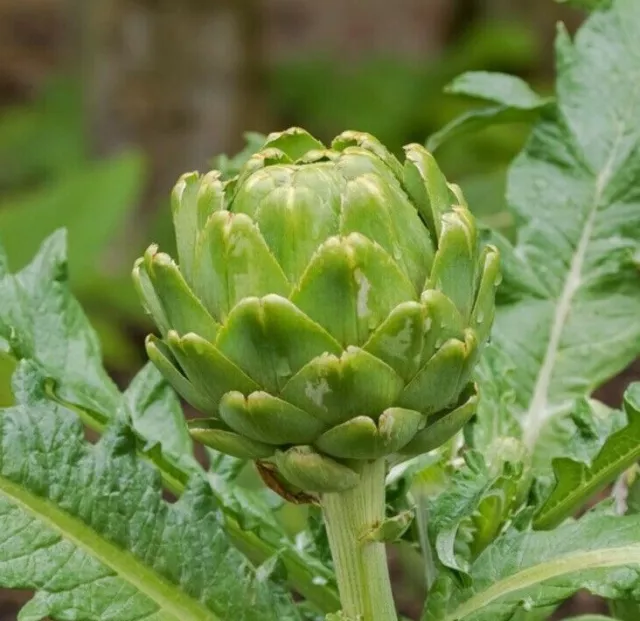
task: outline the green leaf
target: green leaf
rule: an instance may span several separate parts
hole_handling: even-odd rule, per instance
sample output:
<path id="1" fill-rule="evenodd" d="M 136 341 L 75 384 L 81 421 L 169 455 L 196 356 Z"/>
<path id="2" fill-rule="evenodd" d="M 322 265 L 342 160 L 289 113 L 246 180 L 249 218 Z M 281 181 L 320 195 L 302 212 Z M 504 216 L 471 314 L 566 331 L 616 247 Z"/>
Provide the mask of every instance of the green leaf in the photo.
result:
<path id="1" fill-rule="evenodd" d="M 275 445 L 312 443 L 322 432 L 327 426 L 321 420 L 285 401 L 263 391 L 256 391 L 246 396 L 239 392 L 232 391 L 227 393 L 222 397 L 219 408 L 220 418 L 235 431 L 245 437 L 253 440 Z"/>
<path id="2" fill-rule="evenodd" d="M 640 28 L 640 4 L 629 0 L 618 0 L 610 10 L 592 14 L 572 43 L 564 28 L 559 30 L 556 47 L 558 71 L 556 108 L 544 110 L 527 145 L 509 171 L 508 200 L 519 223 L 515 248 L 502 254 L 505 275 L 492 336 L 513 376 L 515 401 L 508 410 L 521 425 L 524 442 L 534 452 L 535 467 L 546 467 L 567 431 L 562 423 L 573 409 L 575 400 L 586 396 L 632 361 L 640 350 L 640 278 L 632 260 L 640 235 L 640 196 L 632 180 L 640 163 L 640 131 L 635 112 L 640 104 L 640 90 L 622 75 L 636 74 L 640 39 L 620 34 Z M 522 281 L 532 282 L 531 274 L 540 286 L 513 289 L 517 274 L 522 273 Z"/>
<path id="3" fill-rule="evenodd" d="M 311 360 L 328 352 L 334 354 L 341 353 L 341 346 L 325 330 L 313 321 L 288 300 L 276 295 L 268 295 L 263 298 L 250 297 L 239 303 L 234 309 L 219 334 L 216 344 L 220 351 L 258 383 L 272 392 L 277 392 L 282 389 L 289 379 Z M 237 388 L 233 386 L 223 391 Z"/>
<path id="4" fill-rule="evenodd" d="M 587 515 L 581 521 L 547 532 L 511 532 L 497 540 L 482 553 L 470 568 L 471 580 L 463 585 L 450 574 L 442 573 L 431 590 L 422 621 L 510 621 L 518 611 L 532 612 L 561 602 L 580 589 L 586 589 L 595 594 L 605 597 L 618 597 L 637 588 L 640 565 L 640 516 L 615 517 L 604 515 Z"/>
<path id="5" fill-rule="evenodd" d="M 360 539 L 365 542 L 385 542 L 392 543 L 398 541 L 410 526 L 415 516 L 413 511 L 408 510 L 389 518 L 384 519 L 381 523 L 367 531 Z"/>
<path id="6" fill-rule="evenodd" d="M 461 394 L 457 404 L 447 410 L 442 411 L 427 420 L 426 426 L 416 434 L 414 439 L 399 451 L 404 454 L 417 454 L 431 451 L 442 445 L 455 436 L 473 416 L 477 410 L 478 397 L 474 385 L 470 384 L 468 388 Z"/>
<path id="7" fill-rule="evenodd" d="M 542 109 L 550 104 L 551 99 L 540 96 L 533 91 L 526 82 L 517 77 L 496 72 L 472 71 L 459 76 L 445 88 L 445 92 L 457 95 L 463 95 L 487 101 L 497 105 L 473 109 L 455 119 L 428 139 L 427 149 L 434 151 L 445 142 L 469 133 L 497 124 L 523 122 L 530 122 L 536 119 Z"/>
<path id="8" fill-rule="evenodd" d="M 153 287 L 153 297 L 145 295 L 143 299 L 151 312 L 158 312 L 155 305 L 158 301 L 161 311 L 156 320 L 162 327 L 166 326 L 174 330 L 181 336 L 192 333 L 213 342 L 220 327 L 189 286 L 177 265 L 169 255 L 158 251 L 157 246 L 153 245 L 146 250 L 142 263 L 138 260 L 134 268 L 134 278 L 140 278 L 139 290 L 147 293 L 146 281 Z M 138 270 L 144 270 L 146 274 L 142 275 Z"/>
<path id="9" fill-rule="evenodd" d="M 92 429 L 101 433 L 118 412 L 122 412 L 142 437 L 138 438 L 138 453 L 154 464 L 167 486 L 177 495 L 181 494 L 193 473 L 190 454 L 175 455 L 170 452 L 186 446 L 185 442 L 165 435 L 178 424 L 171 396 L 162 417 L 151 424 L 151 412 L 126 411 L 122 396 L 103 369 L 95 336 L 81 308 L 69 291 L 66 271 L 65 234 L 59 231 L 47 241 L 34 261 L 16 276 L 10 275 L 0 253 L 0 350 L 10 347 L 9 367 L 13 368 L 15 357 L 25 357 L 38 363 L 43 373 L 54 381 L 49 397 L 63 402 L 71 409 Z M 239 549 L 258 566 L 277 553 L 287 569 L 287 579 L 294 589 L 312 601 L 325 612 L 336 610 L 339 606 L 332 573 L 295 545 L 267 511 L 258 512 L 254 507 L 249 527 L 244 528 L 245 508 L 254 501 L 249 491 L 245 494 L 243 511 L 239 510 L 236 498 L 222 493 L 210 479 L 218 502 L 224 513 L 224 528 Z M 153 392 L 153 383 L 144 381 L 129 390 L 127 398 L 130 408 L 145 405 L 158 413 L 156 400 L 142 388 L 144 384 Z"/>
<path id="10" fill-rule="evenodd" d="M 205 226 L 209 217 L 219 210 L 224 209 L 224 188 L 217 171 L 211 171 L 204 175 L 193 172 L 183 174 L 174 185 L 171 196 L 171 205 L 178 261 L 182 274 L 190 287 L 197 290 L 194 272 L 194 262 L 199 234 Z"/>
<path id="11" fill-rule="evenodd" d="M 22 363 L 14 384 L 18 405 L 0 412 L 2 455 L 0 463 L 0 544 L 3 559 L 15 559 L 10 563 L 0 564 L 0 584 L 6 587 L 35 589 L 36 593 L 21 612 L 21 619 L 36 621 L 45 616 L 62 620 L 70 617 L 100 620 L 115 617 L 122 621 L 144 618 L 165 621 L 300 619 L 293 605 L 271 584 L 263 580 L 232 547 L 223 530 L 214 495 L 202 479 L 194 478 L 187 492 L 172 506 L 163 501 L 158 473 L 137 461 L 135 436 L 124 426 L 108 432 L 95 447 L 84 440 L 82 426 L 69 411 L 46 400 L 42 379 L 33 363 Z M 56 477 L 42 476 L 55 471 Z"/>
<path id="12" fill-rule="evenodd" d="M 193 446 L 186 426 L 181 406 L 177 397 L 153 364 L 148 363 L 135 377 L 123 395 L 126 409 L 131 417 L 131 423 L 136 432 L 149 443 L 149 449 L 155 444 L 161 444 L 163 449 L 172 455 L 192 457 Z"/>
<path id="13" fill-rule="evenodd" d="M 461 523 L 473 516 L 485 495 L 490 489 L 494 480 L 481 457 L 477 455 L 475 459 L 467 458 L 467 465 L 454 474 L 446 490 L 434 499 L 430 504 L 429 514 L 430 518 L 429 528 L 432 541 L 439 560 L 446 567 L 459 571 L 468 571 L 469 567 L 468 559 L 456 554 L 456 540 Z"/>
<path id="14" fill-rule="evenodd" d="M 476 379 L 481 390 L 476 417 L 466 431 L 468 440 L 474 448 L 483 451 L 487 449 L 495 439 L 502 437 L 517 437 L 521 431 L 517 420 L 513 414 L 513 405 L 516 399 L 516 385 L 513 379 L 515 369 L 503 353 L 493 343 L 489 343 L 484 350 L 483 363 L 476 369 Z"/>
<path id="15" fill-rule="evenodd" d="M 0 206 L 0 237 L 13 268 L 22 268 L 37 251 L 42 241 L 60 227 L 67 227 L 69 231 L 69 262 L 73 269 L 73 284 L 83 285 L 96 277 L 96 272 L 101 270 L 99 262 L 107 246 L 127 216 L 136 205 L 142 188 L 143 178 L 143 161 L 139 153 L 128 153 L 118 157 L 78 167 L 70 174 L 58 178 L 48 186 L 12 200 L 2 202 Z"/>
<path id="16" fill-rule="evenodd" d="M 574 513 L 587 500 L 615 480 L 617 476 L 640 459 L 640 382 L 630 386 L 625 393 L 625 408 L 628 418 L 628 424 L 609 436 L 593 461 L 587 464 L 566 458 L 557 458 L 553 460 L 553 467 L 556 480 L 556 484 L 552 492 L 538 512 L 534 520 L 534 527 L 540 529 L 552 528 Z"/>
<path id="17" fill-rule="evenodd" d="M 9 343 L 11 355 L 17 359 L 29 358 L 37 361 L 56 383 L 58 394 L 64 399 L 92 411 L 103 423 L 119 406 L 119 392 L 104 370 L 98 340 L 80 306 L 69 290 L 66 255 L 66 234 L 62 231 L 57 231 L 46 241 L 33 261 L 17 275 L 6 274 L 0 281 L 0 335 Z"/>
<path id="18" fill-rule="evenodd" d="M 424 416 L 419 412 L 396 407 L 392 407 L 383 411 L 376 422 L 371 416 L 361 415 L 330 428 L 313 443 L 326 454 L 335 457 L 345 459 L 362 459 L 366 460 L 377 459 L 397 452 L 410 442 L 424 423 Z"/>

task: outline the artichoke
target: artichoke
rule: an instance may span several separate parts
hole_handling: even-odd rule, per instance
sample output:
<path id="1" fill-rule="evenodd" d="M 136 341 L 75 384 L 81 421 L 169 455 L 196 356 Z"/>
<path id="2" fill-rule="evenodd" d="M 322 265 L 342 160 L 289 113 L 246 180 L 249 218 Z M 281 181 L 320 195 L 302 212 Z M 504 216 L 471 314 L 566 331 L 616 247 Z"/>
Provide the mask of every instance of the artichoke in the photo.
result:
<path id="1" fill-rule="evenodd" d="M 480 245 L 474 220 L 458 187 L 447 182 L 431 154 L 418 144 L 407 145 L 404 165 L 370 134 L 349 131 L 337 136 L 329 148 L 298 127 L 271 135 L 234 178 L 224 181 L 217 171 L 182 175 L 174 190 L 172 204 L 179 265 L 153 244 L 136 263 L 133 276 L 144 305 L 162 335 L 147 337 L 147 354 L 178 393 L 207 418 L 189 421 L 192 438 L 225 453 L 266 463 L 292 487 L 311 492 L 339 492 L 357 485 L 361 463 L 395 454 L 412 455 L 432 450 L 454 435 L 474 413 L 477 397 L 471 375 L 482 344 L 487 340 L 494 313 L 494 294 L 499 275 L 499 258 L 495 247 Z"/>

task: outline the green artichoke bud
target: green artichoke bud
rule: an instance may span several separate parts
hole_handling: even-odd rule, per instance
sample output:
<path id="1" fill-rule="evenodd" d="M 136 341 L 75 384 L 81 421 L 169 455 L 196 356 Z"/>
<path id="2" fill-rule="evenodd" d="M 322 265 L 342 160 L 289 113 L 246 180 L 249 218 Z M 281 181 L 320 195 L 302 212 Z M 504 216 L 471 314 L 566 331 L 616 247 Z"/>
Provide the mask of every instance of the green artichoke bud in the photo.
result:
<path id="1" fill-rule="evenodd" d="M 180 266 L 152 245 L 134 267 L 134 280 L 146 308 L 158 326 L 162 338 L 147 337 L 147 354 L 179 394 L 207 417 L 190 423 L 192 437 L 208 446 L 239 457 L 272 462 L 287 481 L 304 491 L 333 492 L 357 485 L 359 463 L 398 453 L 410 455 L 431 450 L 451 438 L 473 414 L 477 397 L 470 379 L 480 348 L 488 336 L 494 313 L 494 291 L 499 276 L 498 253 L 492 246 L 480 247 L 475 223 L 458 187 L 448 184 L 431 154 L 419 145 L 407 145 L 404 165 L 371 135 L 349 131 L 337 137 L 328 148 L 304 131 L 295 128 L 272 135 L 232 180 L 223 182 L 218 172 L 184 174 L 175 187 L 172 207 Z"/>

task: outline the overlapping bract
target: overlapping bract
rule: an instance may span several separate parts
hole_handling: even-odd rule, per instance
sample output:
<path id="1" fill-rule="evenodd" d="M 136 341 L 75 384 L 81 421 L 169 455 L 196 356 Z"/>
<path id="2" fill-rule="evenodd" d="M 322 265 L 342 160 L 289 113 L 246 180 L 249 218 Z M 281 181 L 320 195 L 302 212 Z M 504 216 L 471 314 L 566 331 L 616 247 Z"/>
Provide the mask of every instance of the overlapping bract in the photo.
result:
<path id="1" fill-rule="evenodd" d="M 148 337 L 147 353 L 177 391 L 191 404 L 209 417 L 191 422 L 191 436 L 205 444 L 238 457 L 273 460 L 288 483 L 308 491 L 341 491 L 358 483 L 358 460 L 373 460 L 395 453 L 414 454 L 431 450 L 450 438 L 472 416 L 477 398 L 470 377 L 481 346 L 488 336 L 494 313 L 494 291 L 499 276 L 498 255 L 493 247 L 480 248 L 475 223 L 458 188 L 447 183 L 430 153 L 417 144 L 407 146 L 404 166 L 368 133 L 344 132 L 327 148 L 300 128 L 270 135 L 262 150 L 252 157 L 234 180 L 223 182 L 217 172 L 184 175 L 175 187 L 172 206 L 180 266 L 152 245 L 134 267 L 134 279 L 145 306 L 156 322 L 162 337 Z"/>

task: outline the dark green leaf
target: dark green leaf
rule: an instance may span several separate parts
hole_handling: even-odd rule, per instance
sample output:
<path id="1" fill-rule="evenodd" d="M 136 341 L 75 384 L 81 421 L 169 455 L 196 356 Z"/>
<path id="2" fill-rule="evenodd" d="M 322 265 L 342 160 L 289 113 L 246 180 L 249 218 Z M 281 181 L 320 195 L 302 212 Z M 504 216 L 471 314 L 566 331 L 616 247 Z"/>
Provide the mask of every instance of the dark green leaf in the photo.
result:
<path id="1" fill-rule="evenodd" d="M 8 275 L 5 264 L 0 260 L 0 348 L 10 346 L 12 355 L 8 362 L 13 366 L 16 357 L 32 359 L 41 366 L 43 373 L 54 380 L 55 398 L 67 404 L 94 430 L 101 432 L 118 411 L 128 415 L 136 431 L 138 451 L 157 467 L 165 482 L 175 493 L 180 494 L 193 472 L 190 455 L 172 453 L 187 446 L 179 434 L 175 437 L 166 437 L 169 429 L 177 430 L 178 420 L 173 399 L 161 388 L 156 394 L 153 381 L 141 380 L 128 391 L 128 413 L 124 406 L 123 398 L 102 367 L 95 336 L 79 305 L 69 291 L 66 272 L 65 233 L 59 232 L 47 241 L 32 264 L 16 276 Z M 243 529 L 243 517 L 247 512 L 213 485 L 217 500 L 224 508 L 224 526 L 236 546 L 257 565 L 278 553 L 287 567 L 289 583 L 325 611 L 337 610 L 338 604 L 331 572 L 298 549 L 273 519 L 269 511 L 255 512 L 249 521 L 252 530 Z M 245 505 L 251 504 L 252 496 L 247 490 Z M 151 425 L 151 411 L 160 417 Z M 161 403 L 167 404 L 167 409 L 161 408 Z M 148 410 L 131 410 L 142 407 Z"/>
<path id="2" fill-rule="evenodd" d="M 432 590 L 423 617 L 423 621 L 511 621 L 518 611 L 530 613 L 559 603 L 581 589 L 586 589 L 597 595 L 613 598 L 637 594 L 640 571 L 640 516 L 616 517 L 605 515 L 588 515 L 580 521 L 548 532 L 511 532 L 497 540 L 482 553 L 470 568 L 471 580 L 463 585 L 448 573 L 442 573 Z"/>
<path id="3" fill-rule="evenodd" d="M 167 621 L 300 619 L 293 605 L 271 584 L 263 580 L 231 546 L 223 530 L 215 498 L 205 481 L 194 477 L 188 490 L 173 506 L 163 502 L 159 477 L 151 467 L 137 460 L 135 436 L 125 427 L 108 433 L 96 446 L 84 442 L 82 427 L 71 412 L 46 400 L 43 381 L 34 364 L 23 362 L 15 379 L 14 387 L 18 404 L 1 412 L 0 509 L 2 559 L 15 559 L 0 565 L 0 583 L 6 587 L 36 589 L 36 594 L 23 611 L 20 617 L 34 621 L 48 615 L 53 619 L 68 619 L 71 612 L 77 618 L 101 620 L 115 617 L 122 621 L 144 618 Z"/>
<path id="4" fill-rule="evenodd" d="M 625 392 L 625 408 L 628 418 L 627 425 L 609 436 L 593 461 L 589 464 L 562 457 L 553 460 L 553 467 L 556 480 L 556 484 L 551 494 L 546 500 L 534 519 L 534 527 L 541 529 L 552 528 L 571 515 L 587 500 L 614 480 L 621 473 L 636 462 L 640 457 L 640 384 L 635 383 Z"/>

